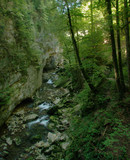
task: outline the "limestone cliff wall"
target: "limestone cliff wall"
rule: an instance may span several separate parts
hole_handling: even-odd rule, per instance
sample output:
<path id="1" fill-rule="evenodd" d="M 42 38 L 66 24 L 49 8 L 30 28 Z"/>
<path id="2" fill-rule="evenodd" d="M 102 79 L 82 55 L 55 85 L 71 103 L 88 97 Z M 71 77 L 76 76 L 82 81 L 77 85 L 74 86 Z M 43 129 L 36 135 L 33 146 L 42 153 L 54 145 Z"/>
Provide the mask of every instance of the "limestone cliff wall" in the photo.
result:
<path id="1" fill-rule="evenodd" d="M 47 40 L 45 36 L 44 22 L 45 12 L 45 7 L 43 2 L 38 0 L 23 0 L 19 1 L 15 0 L 6 1 L 2 0 L 0 2 L 0 60 L 0 127 L 4 123 L 9 116 L 17 105 L 23 100 L 27 98 L 32 97 L 35 91 L 41 86 L 43 69 L 50 58 L 51 57 L 58 53 L 54 38 L 50 35 Z M 54 66 L 54 64 L 51 65 Z M 57 59 L 56 62 L 57 64 Z"/>
<path id="2" fill-rule="evenodd" d="M 44 58 L 43 60 L 39 62 L 40 67 L 38 69 L 31 65 L 27 68 L 27 72 L 26 79 L 22 79 L 22 74 L 19 72 L 15 73 L 11 75 L 10 80 L 8 84 L 9 89 L 11 89 L 10 97 L 8 103 L 0 106 L 0 126 L 2 126 L 4 122 L 5 122 L 12 112 L 17 105 L 23 100 L 27 98 L 31 98 L 36 90 L 41 86 L 42 82 L 42 77 L 43 69 L 46 63 L 46 58 L 47 60 L 49 56 L 47 53 L 46 57 L 44 54 Z"/>

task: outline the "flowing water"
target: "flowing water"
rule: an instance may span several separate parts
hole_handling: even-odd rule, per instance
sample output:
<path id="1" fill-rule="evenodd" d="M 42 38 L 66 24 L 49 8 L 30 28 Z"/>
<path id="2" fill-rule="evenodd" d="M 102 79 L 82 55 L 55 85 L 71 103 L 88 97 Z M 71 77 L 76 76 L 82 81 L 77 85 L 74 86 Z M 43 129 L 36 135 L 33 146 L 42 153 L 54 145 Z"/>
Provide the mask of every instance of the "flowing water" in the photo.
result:
<path id="1" fill-rule="evenodd" d="M 55 105 L 51 102 L 54 101 L 56 97 L 57 99 L 57 95 L 61 95 L 61 91 L 54 88 L 53 85 L 53 79 L 50 78 L 53 77 L 57 74 L 54 73 L 49 74 L 51 75 L 47 82 L 43 84 L 39 90 L 39 91 L 38 95 L 40 100 L 41 98 L 44 102 L 36 106 L 32 103 L 26 104 L 21 104 L 13 113 L 9 118 L 6 124 L 1 133 L 0 142 L 0 160 L 21 160 L 28 159 L 29 156 L 34 154 L 33 151 L 33 147 L 32 146 L 37 142 L 42 140 L 42 141 L 46 142 L 48 132 L 52 132 L 48 129 L 49 120 L 50 122 L 49 115 L 47 115 L 47 110 L 48 110 Z M 28 153 L 27 151 L 30 147 L 32 150 Z"/>
<path id="2" fill-rule="evenodd" d="M 50 78 L 47 82 L 47 84 L 53 84 L 53 82 Z"/>

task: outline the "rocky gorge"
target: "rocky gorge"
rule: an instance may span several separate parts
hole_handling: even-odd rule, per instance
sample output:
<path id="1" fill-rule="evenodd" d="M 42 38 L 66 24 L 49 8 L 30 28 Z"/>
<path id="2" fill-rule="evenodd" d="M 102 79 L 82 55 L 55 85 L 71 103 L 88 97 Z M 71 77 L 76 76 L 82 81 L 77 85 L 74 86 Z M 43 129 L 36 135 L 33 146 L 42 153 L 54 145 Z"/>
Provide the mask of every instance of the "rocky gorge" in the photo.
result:
<path id="1" fill-rule="evenodd" d="M 3 127 L 2 131 L 0 135 L 0 159 L 3 160 L 33 160 L 37 159 L 40 160 L 63 159 L 64 155 L 64 152 L 68 146 L 70 142 L 66 132 L 65 132 L 69 125 L 69 112 L 70 108 L 66 108 L 66 105 L 62 103 L 63 97 L 69 97 L 69 91 L 64 88 L 57 88 L 54 82 L 58 79 L 58 75 L 53 71 L 46 73 L 44 73 L 42 86 L 39 89 L 34 96 L 33 102 L 28 99 L 17 106 L 15 110 L 6 122 L 5 125 L 7 127 Z"/>
<path id="2" fill-rule="evenodd" d="M 0 126 L 4 125 L 3 124 L 10 115 L 16 106 L 22 101 L 28 98 L 32 98 L 35 92 L 42 84 L 42 76 L 44 67 L 47 67 L 48 63 L 47 62 L 48 59 L 51 59 L 51 57 L 56 58 L 54 57 L 58 55 L 55 53 L 56 54 L 52 56 L 48 53 L 42 57 L 41 58 L 39 62 L 39 67 L 38 69 L 33 66 L 32 65 L 27 68 L 27 72 L 26 76 L 22 77 L 24 76 L 19 72 L 12 74 L 9 81 L 5 86 L 4 88 L 6 88 L 8 87 L 11 91 L 9 96 L 10 98 L 8 102 L 8 104 L 4 105 L 3 104 L 0 108 Z M 56 64 L 55 62 L 53 63 L 55 64 L 51 63 L 48 65 L 52 65 L 51 68 L 54 65 L 55 65 L 60 62 L 56 61 Z M 2 89 L 2 84 L 1 87 L 0 85 L 1 89 Z M 6 81 L 5 82 L 6 84 Z"/>
<path id="3" fill-rule="evenodd" d="M 18 104 L 22 101 L 28 98 L 32 98 L 37 89 L 42 85 L 42 79 L 43 69 L 48 68 L 53 68 L 59 63 L 61 63 L 62 59 L 59 55 L 60 51 L 60 47 L 59 47 L 57 39 L 51 34 L 46 33 L 43 26 L 44 20 L 42 19 L 44 16 L 43 11 L 44 13 L 44 5 L 39 2 L 36 6 L 35 1 L 22 1 L 20 2 L 16 1 L 12 1 L 6 2 L 3 0 L 0 3 L 0 9 L 1 7 L 0 14 L 1 19 L 0 22 L 0 81 L 0 128 L 7 119 Z M 43 6 L 42 12 L 37 6 Z M 41 22 L 39 25 L 39 18 Z"/>
<path id="4" fill-rule="evenodd" d="M 60 53 L 62 51 L 58 41 L 55 36 L 46 29 L 46 21 L 45 4 L 40 1 L 32 1 L 28 0 L 18 1 L 10 1 L 6 2 L 3 0 L 0 3 L 0 42 L 0 160 L 29 159 L 27 160 L 36 159 L 53 159 L 59 156 L 62 157 L 62 150 L 65 150 L 68 145 L 68 136 L 63 132 L 68 125 L 68 120 L 63 121 L 62 116 L 60 121 L 55 112 L 59 111 L 56 108 L 60 102 L 63 96 L 69 94 L 67 89 L 61 88 L 56 88 L 54 83 L 58 77 L 55 69 L 63 64 L 63 58 Z M 57 154 L 53 155 L 54 151 Z"/>

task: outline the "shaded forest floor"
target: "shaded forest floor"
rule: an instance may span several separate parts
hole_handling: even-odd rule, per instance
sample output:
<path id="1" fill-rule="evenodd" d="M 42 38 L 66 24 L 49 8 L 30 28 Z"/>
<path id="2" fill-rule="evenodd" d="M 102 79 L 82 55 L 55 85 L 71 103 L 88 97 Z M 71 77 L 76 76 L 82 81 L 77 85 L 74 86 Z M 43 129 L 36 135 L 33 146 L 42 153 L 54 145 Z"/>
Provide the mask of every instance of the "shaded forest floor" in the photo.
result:
<path id="1" fill-rule="evenodd" d="M 78 94 L 76 93 L 73 99 L 78 104 L 74 104 L 74 106 L 77 106 L 78 110 L 75 111 L 75 107 L 73 108 L 72 115 L 71 126 L 69 132 L 69 134 L 72 139 L 72 143 L 66 153 L 66 159 L 69 160 L 77 159 L 86 160 L 93 159 L 91 160 L 96 160 L 100 159 L 105 160 L 112 160 L 110 159 L 119 160 L 125 160 L 130 158 L 129 145 L 129 137 L 130 139 L 129 130 L 129 124 L 130 120 L 129 117 L 130 109 L 129 111 L 130 101 L 130 96 L 127 92 L 120 102 L 119 100 L 119 96 L 116 89 L 115 83 L 116 82 L 110 79 L 106 79 L 101 85 L 98 93 L 94 94 L 88 92 L 87 88 L 82 89 Z"/>

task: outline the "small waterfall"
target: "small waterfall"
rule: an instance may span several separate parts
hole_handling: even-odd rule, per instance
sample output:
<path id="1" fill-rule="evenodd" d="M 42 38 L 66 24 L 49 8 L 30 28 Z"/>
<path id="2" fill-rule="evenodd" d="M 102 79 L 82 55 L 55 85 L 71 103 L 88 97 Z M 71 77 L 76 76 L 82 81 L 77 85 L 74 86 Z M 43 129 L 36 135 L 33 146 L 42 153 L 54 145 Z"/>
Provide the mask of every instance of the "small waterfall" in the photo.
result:
<path id="1" fill-rule="evenodd" d="M 47 84 L 53 84 L 53 82 L 50 78 L 47 82 Z"/>
<path id="2" fill-rule="evenodd" d="M 46 127 L 48 125 L 49 121 L 49 116 L 47 115 L 41 115 L 40 117 L 35 120 L 32 121 L 28 123 L 29 128 L 31 128 L 32 125 L 37 124 L 44 125 Z M 47 110 L 53 106 L 49 103 L 45 102 L 41 104 L 37 107 L 41 110 L 38 112 L 41 112 L 45 110 Z"/>
<path id="3" fill-rule="evenodd" d="M 31 128 L 32 125 L 36 124 L 40 124 L 46 126 L 48 125 L 49 121 L 49 116 L 47 115 L 45 115 L 41 117 L 36 120 L 33 121 L 28 123 L 29 128 Z"/>

